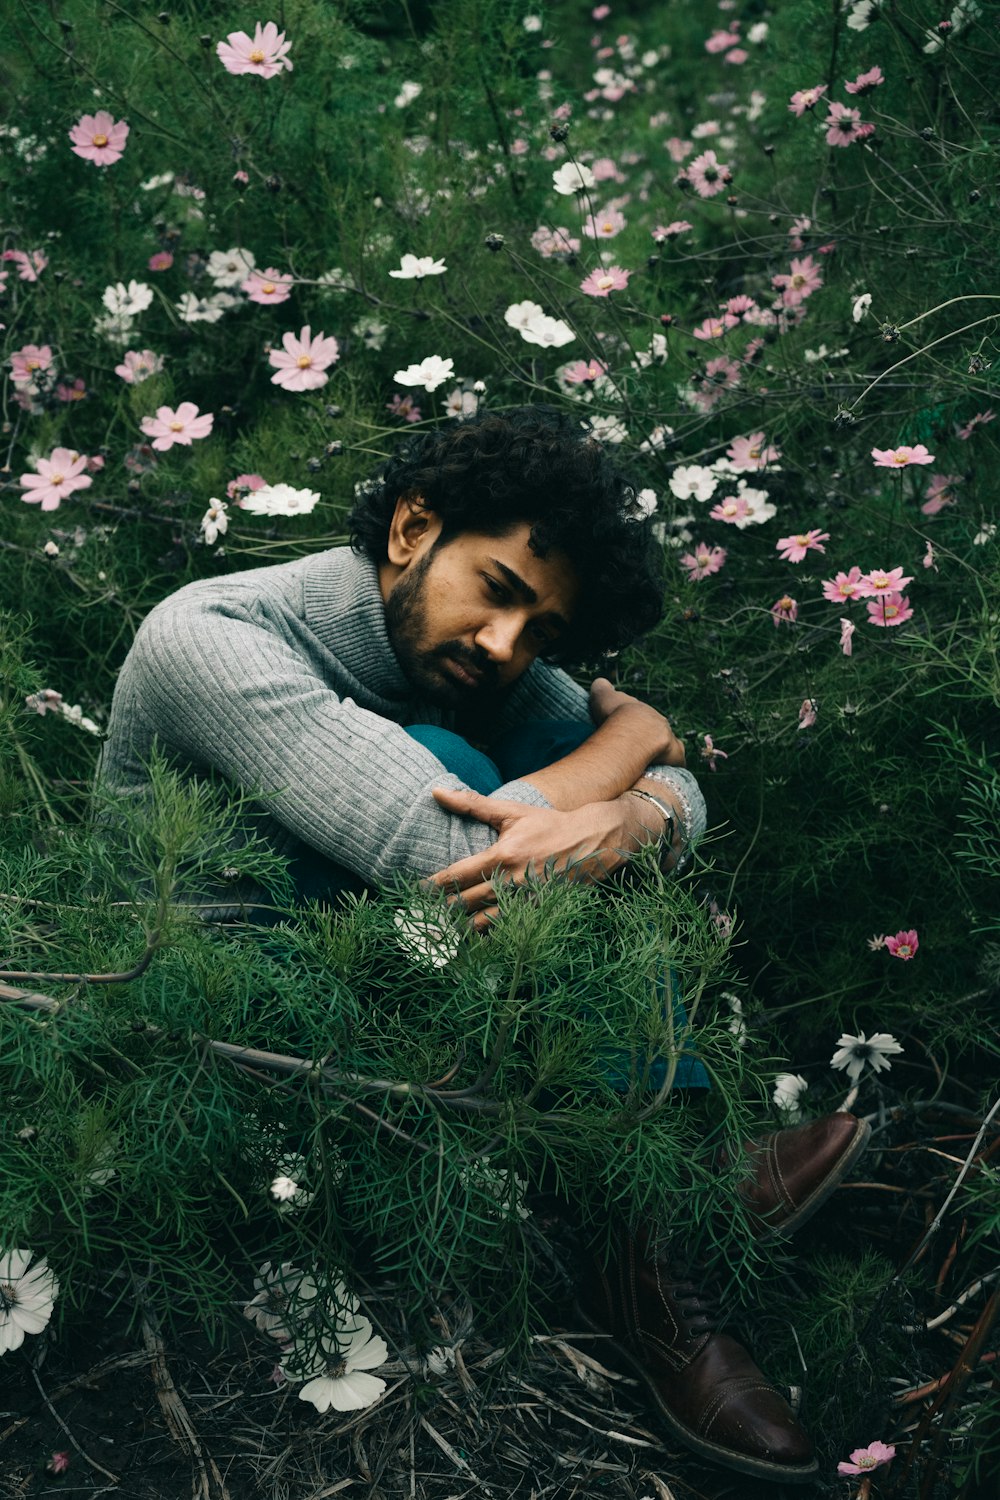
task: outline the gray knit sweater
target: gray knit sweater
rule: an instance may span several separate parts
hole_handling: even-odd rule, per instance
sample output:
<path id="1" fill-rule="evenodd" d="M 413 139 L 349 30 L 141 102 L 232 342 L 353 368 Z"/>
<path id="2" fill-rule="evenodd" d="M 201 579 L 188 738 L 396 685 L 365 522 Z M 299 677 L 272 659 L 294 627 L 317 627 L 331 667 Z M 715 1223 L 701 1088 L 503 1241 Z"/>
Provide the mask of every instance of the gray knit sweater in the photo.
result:
<path id="1" fill-rule="evenodd" d="M 260 830 L 280 853 L 292 855 L 308 845 L 376 885 L 400 873 L 428 874 L 489 846 L 497 837 L 485 824 L 447 814 L 431 796 L 432 787 L 463 785 L 401 726 L 419 722 L 451 727 L 451 715 L 415 696 L 389 644 L 375 563 L 344 546 L 292 562 L 187 585 L 158 605 L 142 624 L 118 678 L 98 780 L 117 797 L 141 797 L 149 787 L 145 766 L 155 740 L 191 774 L 217 773 L 261 798 Z M 512 689 L 497 720 L 497 735 L 529 718 L 589 721 L 587 694 L 563 672 L 536 662 Z M 547 799 L 520 779 L 502 786 L 493 796 L 544 808 Z M 694 835 L 703 827 L 703 805 L 692 776 L 680 773 L 693 808 Z"/>

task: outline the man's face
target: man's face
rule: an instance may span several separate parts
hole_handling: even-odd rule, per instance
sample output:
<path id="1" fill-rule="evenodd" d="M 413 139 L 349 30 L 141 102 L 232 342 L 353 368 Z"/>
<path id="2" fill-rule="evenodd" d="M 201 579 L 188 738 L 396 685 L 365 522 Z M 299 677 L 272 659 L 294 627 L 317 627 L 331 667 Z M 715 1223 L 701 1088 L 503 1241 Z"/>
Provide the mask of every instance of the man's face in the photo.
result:
<path id="1" fill-rule="evenodd" d="M 567 558 L 553 552 L 542 560 L 527 545 L 531 526 L 521 522 L 500 537 L 465 532 L 441 547 L 432 531 L 397 574 L 386 595 L 385 616 L 390 642 L 407 678 L 421 695 L 445 707 L 479 706 L 515 682 L 539 655 L 551 651 L 571 624 L 580 586 Z"/>

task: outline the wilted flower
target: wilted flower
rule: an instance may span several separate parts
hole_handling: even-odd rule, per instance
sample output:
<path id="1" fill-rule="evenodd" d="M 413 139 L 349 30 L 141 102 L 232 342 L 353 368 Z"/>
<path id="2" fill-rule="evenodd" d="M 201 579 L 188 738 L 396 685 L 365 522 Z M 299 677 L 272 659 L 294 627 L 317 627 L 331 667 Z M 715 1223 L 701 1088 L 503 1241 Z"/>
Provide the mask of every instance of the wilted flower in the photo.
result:
<path id="1" fill-rule="evenodd" d="M 718 758 L 727 759 L 729 754 L 718 747 L 714 743 L 712 735 L 706 733 L 702 737 L 703 743 L 699 750 L 699 754 L 707 763 L 710 770 L 714 772 L 717 768 L 716 762 Z"/>
<path id="2" fill-rule="evenodd" d="M 200 524 L 206 545 L 214 545 L 220 535 L 224 535 L 228 528 L 228 519 L 226 503 L 216 498 L 212 498 Z"/>
<path id="3" fill-rule="evenodd" d="M 46 1466 L 47 1471 L 55 1475 L 59 1475 L 66 1472 L 70 1466 L 70 1454 L 66 1451 L 54 1451 L 51 1456 Z"/>
<path id="4" fill-rule="evenodd" d="M 857 323 L 867 314 L 871 306 L 873 298 L 871 293 L 863 293 L 854 299 L 852 307 L 852 317 L 854 322 Z"/>
<path id="5" fill-rule="evenodd" d="M 320 494 L 307 489 L 298 489 L 286 484 L 280 483 L 272 485 L 262 485 L 239 501 L 240 507 L 252 514 L 271 516 L 296 516 L 311 513 L 320 498 Z"/>
<path id="6" fill-rule="evenodd" d="M 279 32 L 276 24 L 270 21 L 263 26 L 257 22 L 253 38 L 243 31 L 229 33 L 226 41 L 217 43 L 216 52 L 228 72 L 234 75 L 255 74 L 267 80 L 284 70 L 292 71 L 293 65 L 287 56 L 293 43 L 285 41 L 285 32 Z"/>
<path id="7" fill-rule="evenodd" d="M 59 1287 L 58 1281 L 43 1257 L 29 1270 L 34 1251 L 13 1249 L 0 1254 L 0 1355 L 21 1347 L 26 1333 L 35 1334 L 42 1332 L 49 1322 Z"/>
<path id="8" fill-rule="evenodd" d="M 895 1456 L 895 1447 L 876 1440 L 866 1448 L 853 1450 L 850 1456 L 850 1462 L 842 1461 L 838 1463 L 837 1470 L 841 1475 L 863 1475 L 891 1461 Z"/>
<path id="9" fill-rule="evenodd" d="M 782 622 L 792 623 L 797 619 L 798 611 L 797 601 L 790 596 L 786 594 L 777 599 L 770 609 L 773 622 L 778 627 Z"/>
<path id="10" fill-rule="evenodd" d="M 868 1063 L 874 1072 L 889 1070 L 891 1066 L 890 1057 L 900 1054 L 905 1050 L 890 1033 L 875 1033 L 868 1039 L 863 1032 L 856 1036 L 843 1032 L 831 1061 L 831 1066 L 836 1069 L 845 1069 L 852 1084 L 857 1083 Z"/>
<path id="11" fill-rule="evenodd" d="M 807 698 L 802 701 L 799 711 L 797 726 L 799 730 L 807 730 L 815 725 L 818 714 L 818 704 L 816 700 L 811 698 Z"/>
<path id="12" fill-rule="evenodd" d="M 101 110 L 92 115 L 84 114 L 68 131 L 72 143 L 72 152 L 98 166 L 105 166 L 116 162 L 122 157 L 129 131 L 129 125 L 123 121 L 115 121 L 109 111 Z"/>
<path id="13" fill-rule="evenodd" d="M 207 437 L 212 431 L 214 415 L 210 413 L 200 414 L 197 406 L 190 402 L 182 402 L 175 411 L 164 405 L 158 408 L 154 417 L 144 417 L 140 424 L 142 432 L 152 439 L 152 447 L 159 451 L 166 451 L 176 444 L 190 446 L 194 440 Z"/>
<path id="14" fill-rule="evenodd" d="M 849 618 L 841 618 L 839 622 L 841 630 L 840 639 L 840 646 L 843 654 L 848 657 L 852 655 L 852 639 L 856 629 L 856 625 Z"/>

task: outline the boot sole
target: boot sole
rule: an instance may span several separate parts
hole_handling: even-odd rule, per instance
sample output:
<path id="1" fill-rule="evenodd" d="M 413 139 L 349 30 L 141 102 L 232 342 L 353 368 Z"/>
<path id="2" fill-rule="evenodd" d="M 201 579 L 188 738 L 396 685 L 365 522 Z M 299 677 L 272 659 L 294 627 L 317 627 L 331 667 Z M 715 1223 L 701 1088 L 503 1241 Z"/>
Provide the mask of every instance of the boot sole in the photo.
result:
<path id="1" fill-rule="evenodd" d="M 617 1358 L 640 1378 L 652 1397 L 656 1409 L 675 1437 L 685 1446 L 701 1456 L 727 1468 L 747 1475 L 790 1483 L 805 1483 L 814 1479 L 818 1472 L 818 1460 L 814 1459 L 807 1465 L 792 1466 L 755 1458 L 724 1447 L 700 1436 L 683 1423 L 665 1404 L 643 1365 L 624 1345 L 615 1340 L 589 1318 L 578 1303 L 573 1307 L 576 1315 L 586 1327 L 607 1339 Z"/>
<path id="2" fill-rule="evenodd" d="M 788 1218 L 771 1227 L 766 1220 L 761 1220 L 761 1227 L 755 1236 L 757 1243 L 764 1244 L 790 1237 L 812 1217 L 834 1192 L 848 1172 L 867 1147 L 871 1136 L 871 1125 L 865 1121 L 858 1119 L 858 1128 L 852 1141 L 826 1177 Z"/>

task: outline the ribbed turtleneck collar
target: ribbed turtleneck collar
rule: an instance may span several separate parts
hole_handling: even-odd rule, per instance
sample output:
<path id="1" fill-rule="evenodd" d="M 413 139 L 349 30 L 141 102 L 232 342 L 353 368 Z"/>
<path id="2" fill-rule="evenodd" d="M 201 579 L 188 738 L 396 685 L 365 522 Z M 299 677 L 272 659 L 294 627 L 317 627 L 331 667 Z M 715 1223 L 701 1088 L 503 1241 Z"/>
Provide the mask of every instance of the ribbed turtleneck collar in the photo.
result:
<path id="1" fill-rule="evenodd" d="M 307 621 L 322 645 L 339 659 L 348 672 L 373 693 L 391 702 L 413 698 L 413 687 L 406 679 L 389 642 L 376 562 L 365 554 L 358 554 L 346 546 L 319 553 L 307 560 L 304 569 L 304 595 Z"/>

